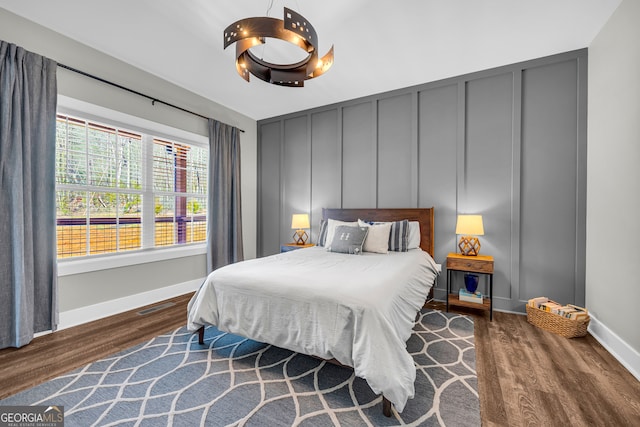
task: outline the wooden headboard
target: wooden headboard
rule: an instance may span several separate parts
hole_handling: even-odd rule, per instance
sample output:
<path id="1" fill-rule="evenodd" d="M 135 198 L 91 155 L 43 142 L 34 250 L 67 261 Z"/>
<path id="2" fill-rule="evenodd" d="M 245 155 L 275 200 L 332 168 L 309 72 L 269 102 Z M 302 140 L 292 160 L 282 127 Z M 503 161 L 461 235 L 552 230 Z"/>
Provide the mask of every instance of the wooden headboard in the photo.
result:
<path id="1" fill-rule="evenodd" d="M 329 218 L 342 221 L 356 221 L 360 219 L 367 221 L 396 221 L 406 219 L 410 221 L 418 221 L 420 225 L 421 239 L 420 247 L 434 257 L 434 207 L 430 208 L 391 208 L 369 209 L 349 209 L 323 208 L 321 217 L 325 220 Z"/>

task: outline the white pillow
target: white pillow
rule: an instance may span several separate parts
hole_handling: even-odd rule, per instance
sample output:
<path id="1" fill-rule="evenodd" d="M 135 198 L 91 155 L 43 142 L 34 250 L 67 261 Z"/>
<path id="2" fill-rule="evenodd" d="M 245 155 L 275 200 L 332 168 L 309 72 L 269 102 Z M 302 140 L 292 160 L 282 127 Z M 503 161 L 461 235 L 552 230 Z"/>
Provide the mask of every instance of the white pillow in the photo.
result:
<path id="1" fill-rule="evenodd" d="M 420 225 L 418 221 L 409 221 L 408 248 L 408 249 L 412 249 L 419 248 L 421 240 Z"/>
<path id="2" fill-rule="evenodd" d="M 329 248 L 333 239 L 335 232 L 336 227 L 341 225 L 350 226 L 358 226 L 358 221 L 350 222 L 346 222 L 332 219 L 328 219 L 327 232 L 324 248 Z"/>
<path id="3" fill-rule="evenodd" d="M 371 225 L 359 219 L 357 224 L 361 227 L 368 227 L 369 231 L 365 240 L 363 248 L 364 252 L 371 252 L 384 254 L 388 254 L 389 237 L 392 225 L 391 222 Z"/>

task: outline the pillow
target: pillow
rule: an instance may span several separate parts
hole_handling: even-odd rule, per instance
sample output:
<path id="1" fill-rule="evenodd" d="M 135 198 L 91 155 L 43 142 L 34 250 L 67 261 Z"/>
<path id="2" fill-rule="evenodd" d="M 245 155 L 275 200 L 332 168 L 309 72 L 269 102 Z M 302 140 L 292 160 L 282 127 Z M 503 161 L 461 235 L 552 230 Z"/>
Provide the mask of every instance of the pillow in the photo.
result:
<path id="1" fill-rule="evenodd" d="M 340 225 L 336 227 L 332 242 L 328 249 L 329 251 L 334 252 L 352 254 L 358 255 L 362 253 L 363 245 L 369 231 L 368 227 L 350 226 Z"/>
<path id="2" fill-rule="evenodd" d="M 350 222 L 345 222 L 331 219 L 327 219 L 328 222 L 326 238 L 324 244 L 325 247 L 330 247 L 335 231 L 336 227 L 341 225 L 350 226 L 358 226 L 358 221 Z"/>
<path id="3" fill-rule="evenodd" d="M 409 249 L 415 249 L 420 247 L 421 240 L 420 225 L 418 221 L 409 221 L 408 248 Z"/>
<path id="4" fill-rule="evenodd" d="M 400 221 L 392 222 L 389 240 L 389 251 L 404 252 L 408 251 L 409 220 L 402 220 Z"/>
<path id="5" fill-rule="evenodd" d="M 325 220 L 321 220 L 320 225 L 320 229 L 317 241 L 317 246 L 325 246 L 326 239 L 327 235 L 328 221 Z"/>
<path id="6" fill-rule="evenodd" d="M 400 220 L 402 221 L 388 222 L 386 223 L 391 225 L 391 229 L 389 238 L 388 243 L 388 251 L 404 252 L 408 251 L 409 220 Z M 385 222 L 369 222 L 369 224 L 376 225 L 385 224 Z"/>
<path id="7" fill-rule="evenodd" d="M 371 225 L 364 221 L 358 219 L 359 226 L 369 228 L 367 236 L 364 243 L 363 250 L 366 252 L 371 252 L 384 254 L 388 253 L 388 245 L 391 227 L 391 223 L 387 223 Z"/>

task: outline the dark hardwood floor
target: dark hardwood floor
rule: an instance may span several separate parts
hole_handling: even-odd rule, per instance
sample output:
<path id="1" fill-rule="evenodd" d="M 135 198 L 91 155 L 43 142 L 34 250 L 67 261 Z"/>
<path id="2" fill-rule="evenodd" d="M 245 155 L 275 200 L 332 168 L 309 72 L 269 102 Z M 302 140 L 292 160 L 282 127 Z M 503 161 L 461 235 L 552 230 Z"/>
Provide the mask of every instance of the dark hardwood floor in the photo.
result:
<path id="1" fill-rule="evenodd" d="M 528 323 L 525 315 L 499 312 L 494 312 L 493 321 L 489 321 L 488 313 L 478 314 L 478 310 L 461 311 L 475 316 L 476 367 L 478 378 L 482 426 L 604 426 L 611 427 L 640 426 L 640 382 L 627 370 L 588 333 L 586 337 L 569 339 L 541 330 Z M 444 303 L 434 303 L 431 307 L 445 310 Z"/>
<path id="2" fill-rule="evenodd" d="M 112 354 L 148 340 L 162 333 L 174 330 L 186 324 L 186 306 L 192 294 L 189 294 L 127 312 L 56 332 L 36 338 L 29 344 L 19 349 L 9 348 L 0 350 L 0 399 L 8 396 Z M 163 304 L 171 301 L 176 305 L 145 315 L 138 315 L 138 311 Z"/>
<path id="3" fill-rule="evenodd" d="M 590 335 L 583 338 L 567 339 L 538 329 L 527 323 L 526 316 L 496 312 L 491 323 L 487 313 L 479 314 L 472 310 L 463 310 L 474 317 L 477 367 L 482 424 L 486 426 L 640 426 L 640 383 Z M 136 314 L 146 307 L 40 337 L 21 349 L 0 349 L 0 398 L 6 397 L 96 360 L 149 339 L 161 333 L 171 331 L 185 324 L 186 306 L 190 298 L 191 294 L 167 300 L 176 305 L 145 315 Z M 444 304 L 435 301 L 429 307 L 444 310 Z"/>

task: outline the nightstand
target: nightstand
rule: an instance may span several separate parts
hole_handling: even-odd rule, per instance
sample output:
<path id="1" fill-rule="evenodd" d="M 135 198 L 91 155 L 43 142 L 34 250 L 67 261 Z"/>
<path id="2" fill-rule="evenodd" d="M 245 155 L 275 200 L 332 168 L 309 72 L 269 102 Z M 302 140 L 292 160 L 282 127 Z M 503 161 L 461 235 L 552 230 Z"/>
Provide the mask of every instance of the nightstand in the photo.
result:
<path id="1" fill-rule="evenodd" d="M 493 302 L 493 283 L 494 261 L 493 257 L 485 255 L 467 256 L 456 253 L 448 253 L 446 266 L 447 270 L 447 290 L 446 309 L 448 312 L 450 306 L 457 306 L 485 310 L 490 311 L 490 320 L 492 320 Z M 452 280 L 452 272 L 455 271 L 470 273 L 483 274 L 489 276 L 489 298 L 484 298 L 482 304 L 473 302 L 461 301 L 457 293 L 453 293 L 451 288 Z"/>
<path id="2" fill-rule="evenodd" d="M 316 245 L 312 244 L 304 244 L 302 245 L 294 243 L 289 243 L 287 244 L 282 244 L 280 247 L 280 252 L 282 253 L 291 251 L 299 249 L 312 247 Z"/>

